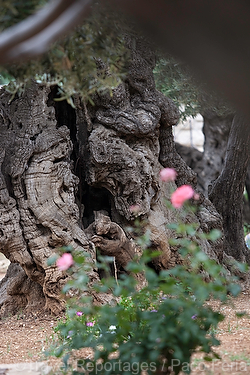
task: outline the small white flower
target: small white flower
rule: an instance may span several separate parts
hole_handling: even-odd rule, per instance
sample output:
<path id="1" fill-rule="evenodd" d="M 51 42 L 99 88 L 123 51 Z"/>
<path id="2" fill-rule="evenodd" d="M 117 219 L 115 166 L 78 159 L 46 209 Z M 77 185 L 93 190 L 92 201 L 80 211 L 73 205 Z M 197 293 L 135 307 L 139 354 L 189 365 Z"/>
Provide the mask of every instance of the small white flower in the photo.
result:
<path id="1" fill-rule="evenodd" d="M 250 248 L 250 233 L 248 233 L 245 237 L 246 246 L 247 246 L 249 250 Z"/>
<path id="2" fill-rule="evenodd" d="M 112 325 L 109 327 L 110 332 L 111 331 L 112 331 L 116 329 L 116 326 Z"/>

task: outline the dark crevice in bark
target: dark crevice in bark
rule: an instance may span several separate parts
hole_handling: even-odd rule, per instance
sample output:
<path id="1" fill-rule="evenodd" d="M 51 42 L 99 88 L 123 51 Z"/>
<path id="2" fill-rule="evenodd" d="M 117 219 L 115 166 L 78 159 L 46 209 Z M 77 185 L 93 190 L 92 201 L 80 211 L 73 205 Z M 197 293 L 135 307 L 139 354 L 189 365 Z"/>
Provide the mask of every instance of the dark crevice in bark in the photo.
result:
<path id="1" fill-rule="evenodd" d="M 21 178 L 20 183 L 21 183 L 21 187 L 23 192 L 23 199 L 26 200 L 27 200 L 27 194 L 26 189 L 25 182 L 23 178 Z"/>
<path id="2" fill-rule="evenodd" d="M 60 99 L 60 95 L 58 91 L 58 86 L 53 86 L 55 87 L 52 87 L 50 92 L 48 96 L 47 105 L 49 106 L 53 106 L 55 109 L 55 113 L 57 124 L 57 128 L 61 127 L 66 125 L 70 130 L 70 137 L 73 142 L 76 142 L 76 127 L 75 129 L 76 120 L 75 109 L 69 104 L 68 104 L 66 100 L 60 100 L 58 101 L 54 99 Z"/>
<path id="3" fill-rule="evenodd" d="M 250 165 L 248 165 L 246 180 L 245 184 L 247 193 L 248 195 L 248 204 L 250 207 Z"/>
<path id="4" fill-rule="evenodd" d="M 46 235 L 51 234 L 51 230 L 50 229 L 46 227 L 41 224 L 38 223 L 37 226 L 37 228 L 41 231 L 43 235 Z"/>
<path id="5" fill-rule="evenodd" d="M 73 171 L 75 175 L 79 178 L 78 188 L 76 192 L 76 202 L 79 208 L 80 212 L 80 218 L 82 215 L 82 210 L 81 205 L 84 205 L 83 199 L 84 193 L 85 188 L 84 187 L 85 176 L 83 174 L 83 170 L 85 169 L 80 161 L 79 152 L 79 143 L 77 138 L 77 134 L 78 130 L 76 124 L 76 114 L 75 110 L 72 106 L 68 104 L 66 100 L 60 101 L 53 100 L 61 97 L 58 92 L 58 86 L 53 86 L 48 96 L 47 105 L 49 106 L 53 106 L 55 110 L 55 115 L 57 123 L 56 127 L 67 126 L 70 132 L 70 138 L 73 145 L 73 149 L 71 153 L 70 158 L 73 163 Z"/>
<path id="6" fill-rule="evenodd" d="M 25 237 L 25 230 L 24 225 L 25 225 L 22 221 L 21 215 L 20 217 L 20 223 L 19 221 L 20 228 L 22 232 L 22 236 L 26 245 L 26 249 L 30 256 L 33 262 L 33 255 L 29 245 L 29 239 L 28 241 Z M 33 212 L 29 207 L 28 210 L 31 216 L 33 216 L 35 219 L 35 216 Z M 19 206 L 17 201 L 16 205 L 18 210 L 19 210 Z"/>
<path id="7" fill-rule="evenodd" d="M 70 156 L 71 160 L 73 160 L 74 164 L 75 165 L 78 155 L 79 146 L 78 143 L 77 138 L 76 117 L 75 110 L 72 106 L 68 104 L 66 100 L 62 100 L 64 101 L 54 101 L 55 115 L 56 115 L 57 125 L 58 128 L 65 125 L 69 128 L 70 132 L 70 137 L 71 141 L 73 144 L 73 150 Z"/>
<path id="8" fill-rule="evenodd" d="M 104 188 L 97 188 L 89 186 L 88 185 L 83 196 L 84 207 L 83 222 L 85 228 L 89 226 L 95 219 L 95 215 L 94 212 L 97 211 L 103 210 L 107 211 L 110 216 L 111 214 L 111 194 Z"/>
<path id="9" fill-rule="evenodd" d="M 11 180 L 11 176 L 10 175 L 5 173 L 2 170 L 2 173 L 4 177 L 4 179 L 5 185 L 8 191 L 8 193 L 10 197 L 15 199 L 15 197 L 13 189 L 13 185 Z M 4 162 L 2 165 L 2 169 L 4 170 L 3 166 Z"/>
<path id="10" fill-rule="evenodd" d="M 197 171 L 197 164 L 202 160 L 203 154 L 202 152 L 197 149 L 193 147 L 186 146 L 176 142 L 175 143 L 176 150 L 178 153 L 183 159 L 188 166 L 198 174 Z"/>
<path id="11" fill-rule="evenodd" d="M 35 141 L 39 135 L 43 132 L 42 128 L 39 132 L 30 137 L 31 142 L 32 141 Z"/>
<path id="12" fill-rule="evenodd" d="M 66 100 L 62 101 L 55 101 L 54 99 L 59 97 L 57 87 L 52 87 L 47 104 L 54 107 L 57 124 L 57 128 L 66 125 L 70 131 L 70 138 L 73 145 L 73 150 L 70 157 L 73 162 L 73 169 L 74 173 L 79 179 L 78 188 L 76 194 L 76 200 L 79 208 L 83 228 L 88 227 L 95 219 L 94 211 L 104 210 L 111 214 L 110 194 L 106 189 L 101 187 L 99 188 L 89 186 L 86 182 L 86 166 L 88 158 L 87 143 L 87 139 L 89 134 L 86 130 L 87 128 L 84 123 L 77 127 L 76 122 L 76 116 L 75 109 L 68 104 Z M 54 162 L 62 161 L 58 159 Z M 80 131 L 80 137 L 78 136 Z"/>
<path id="13" fill-rule="evenodd" d="M 34 217 L 35 220 L 36 217 L 34 213 L 30 207 L 28 207 L 28 211 L 31 216 Z"/>

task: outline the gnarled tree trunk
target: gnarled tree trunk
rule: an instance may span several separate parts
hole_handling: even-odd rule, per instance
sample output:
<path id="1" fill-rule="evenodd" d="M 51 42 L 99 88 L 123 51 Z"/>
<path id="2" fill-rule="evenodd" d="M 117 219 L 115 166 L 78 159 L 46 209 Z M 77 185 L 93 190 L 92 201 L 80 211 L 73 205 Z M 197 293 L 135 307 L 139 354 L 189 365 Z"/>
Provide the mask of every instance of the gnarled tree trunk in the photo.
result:
<path id="1" fill-rule="evenodd" d="M 44 86 L 40 86 L 32 82 L 20 98 L 16 97 L 11 101 L 11 94 L 5 91 L 1 91 L 1 140 L 1 154 L 0 229 L 0 249 L 11 262 L 10 270 L 0 285 L 2 304 L 11 311 L 11 300 L 15 299 L 18 306 L 34 304 L 43 305 L 57 314 L 63 307 L 63 303 L 60 297 L 60 290 L 65 281 L 66 275 L 54 266 L 47 266 L 47 259 L 62 245 L 69 245 L 76 249 L 90 250 L 90 245 L 83 230 L 79 226 L 79 211 L 75 201 L 74 191 L 79 179 L 72 173 L 70 165 L 70 155 L 72 151 L 72 146 L 69 129 L 65 126 L 58 127 L 53 107 L 48 107 L 47 103 L 50 89 Z M 33 294 L 36 289 L 37 297 L 31 299 L 28 295 Z"/>
<path id="2" fill-rule="evenodd" d="M 171 190 L 177 186 L 173 183 L 165 184 L 159 180 L 159 172 L 162 166 L 175 167 L 178 173 L 177 185 L 190 182 L 195 187 L 195 175 L 176 152 L 172 135 L 172 126 L 178 122 L 178 112 L 174 104 L 156 90 L 152 72 L 155 60 L 154 55 L 145 41 L 138 39 L 135 43 L 128 40 L 131 56 L 127 78 L 111 94 L 105 93 L 97 94 L 93 98 L 95 105 L 87 105 L 78 97 L 74 98 L 75 109 L 64 102 L 55 102 L 56 88 L 51 88 L 32 82 L 21 95 L 12 99 L 10 94 L 3 89 L 0 94 L 0 144 L 1 148 L 0 161 L 0 249 L 11 262 L 7 275 L 0 283 L 0 303 L 2 313 L 14 313 L 19 307 L 32 309 L 42 306 L 56 313 L 65 308 L 59 292 L 68 277 L 54 266 L 48 266 L 47 261 L 61 246 L 70 246 L 74 249 L 89 252 L 94 263 L 96 257 L 94 243 L 100 248 L 101 254 L 113 255 L 118 273 L 126 272 L 126 264 L 140 251 L 125 228 L 132 223 L 135 216 L 130 206 L 136 205 L 138 217 L 148 219 L 146 229 L 151 230 L 151 247 L 161 250 L 161 254 L 152 264 L 156 271 L 172 267 L 181 261 L 176 248 L 171 248 L 167 239 L 173 234 L 165 225 L 178 219 L 177 212 L 166 208 L 164 198 L 170 199 Z M 220 217 L 209 201 L 201 197 L 201 209 L 197 217 L 192 216 L 187 219 L 200 221 L 200 230 L 208 231 L 214 227 L 220 227 Z M 209 255 L 217 259 L 221 258 L 222 240 L 212 247 L 206 240 L 200 244 Z M 100 277 L 95 268 L 91 276 L 91 281 Z M 143 277 L 138 276 L 138 282 L 143 284 Z M 100 302 L 103 298 L 93 296 Z"/>

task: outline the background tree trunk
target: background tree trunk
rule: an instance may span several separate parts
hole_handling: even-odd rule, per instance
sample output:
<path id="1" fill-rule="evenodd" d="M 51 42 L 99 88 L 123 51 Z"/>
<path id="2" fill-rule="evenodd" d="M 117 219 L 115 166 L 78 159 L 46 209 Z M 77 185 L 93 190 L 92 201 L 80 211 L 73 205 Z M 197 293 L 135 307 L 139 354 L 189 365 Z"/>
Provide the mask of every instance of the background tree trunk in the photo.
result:
<path id="1" fill-rule="evenodd" d="M 202 113 L 204 121 L 203 125 L 204 141 L 204 148 L 203 153 L 192 147 L 187 147 L 177 144 L 177 151 L 197 175 L 197 186 L 207 197 L 208 195 L 209 185 L 218 178 L 222 170 L 224 163 L 226 153 L 229 134 L 231 127 L 234 114 L 223 115 L 225 116 L 219 115 L 212 110 L 207 110 Z"/>
<path id="2" fill-rule="evenodd" d="M 213 181 L 217 179 L 221 172 L 224 163 L 226 152 L 229 134 L 231 127 L 234 114 L 223 115 L 219 115 L 215 112 L 211 110 L 207 110 L 201 114 L 204 120 L 203 131 L 205 140 L 204 145 L 204 150 L 201 161 L 197 165 L 199 172 L 197 170 L 198 180 L 198 184 L 202 189 L 206 196 L 208 196 L 209 186 Z"/>
<path id="3" fill-rule="evenodd" d="M 176 143 L 176 147 L 177 151 L 188 165 L 197 175 L 197 187 L 207 196 L 212 183 L 219 177 L 223 168 L 228 144 L 228 139 L 234 115 L 233 114 L 219 115 L 212 110 L 205 110 L 202 114 L 204 120 L 203 131 L 205 140 L 204 145 L 204 151 L 202 152 L 195 148 L 186 146 Z M 243 219 L 244 223 L 250 224 L 250 199 L 247 200 L 243 195 Z M 246 178 L 245 187 L 249 197 L 250 197 L 250 167 L 248 166 Z"/>
<path id="4" fill-rule="evenodd" d="M 177 150 L 187 163 L 197 174 L 198 186 L 205 195 L 209 197 L 214 204 L 218 212 L 222 215 L 225 240 L 223 247 L 226 254 L 238 260 L 249 262 L 249 256 L 244 239 L 243 223 L 250 223 L 250 207 L 249 202 L 244 198 L 243 193 L 245 186 L 248 193 L 250 191 L 249 147 L 249 137 L 247 129 L 248 124 L 238 114 L 235 118 L 233 123 L 233 115 L 219 116 L 213 110 L 203 112 L 204 124 L 203 129 L 205 140 L 203 153 L 193 148 L 177 145 Z M 227 258 L 224 253 L 225 262 L 228 262 Z"/>
<path id="5" fill-rule="evenodd" d="M 219 177 L 214 183 L 210 192 L 209 196 L 216 208 L 223 218 L 223 225 L 225 236 L 224 249 L 227 254 L 232 256 L 239 261 L 246 261 L 250 264 L 250 255 L 244 240 L 243 223 L 243 194 L 250 156 L 249 150 L 250 148 L 250 134 L 248 128 L 248 123 L 241 115 L 235 115 L 229 137 L 228 145 L 224 167 Z"/>

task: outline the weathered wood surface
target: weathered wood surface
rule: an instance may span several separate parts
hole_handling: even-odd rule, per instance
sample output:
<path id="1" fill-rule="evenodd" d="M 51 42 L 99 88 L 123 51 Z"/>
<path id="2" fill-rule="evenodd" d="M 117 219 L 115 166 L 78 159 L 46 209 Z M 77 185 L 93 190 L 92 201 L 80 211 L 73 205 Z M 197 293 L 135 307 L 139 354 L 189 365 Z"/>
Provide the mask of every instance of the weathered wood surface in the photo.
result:
<path id="1" fill-rule="evenodd" d="M 177 186 L 188 182 L 195 188 L 196 176 L 175 151 L 171 128 L 178 122 L 179 115 L 175 105 L 156 90 L 152 72 L 155 62 L 154 54 L 147 43 L 139 38 L 135 43 L 128 39 L 131 57 L 127 78 L 111 93 L 99 93 L 94 96 L 94 106 L 85 104 L 78 96 L 74 98 L 75 110 L 65 102 L 55 102 L 56 88 L 50 88 L 32 82 L 19 97 L 2 90 L 0 94 L 0 237 L 0 250 L 11 262 L 7 275 L 0 283 L 0 297 L 1 314 L 14 313 L 19 307 L 31 309 L 44 307 L 57 314 L 65 307 L 59 292 L 67 279 L 66 274 L 55 267 L 46 265 L 48 258 L 62 246 L 70 246 L 80 251 L 87 251 L 94 262 L 96 256 L 94 248 L 95 243 L 103 253 L 114 256 L 118 274 L 124 272 L 127 263 L 139 251 L 134 242 L 135 238 L 125 230 L 131 224 L 136 214 L 129 208 L 137 204 L 139 219 L 148 221 L 143 230 L 151 231 L 151 248 L 160 250 L 161 255 L 151 263 L 158 273 L 161 269 L 167 269 L 182 261 L 176 248 L 170 246 L 168 239 L 174 235 L 166 224 L 178 221 L 179 212 L 166 208 L 165 199 L 169 200 L 171 193 L 176 187 L 175 183 L 166 184 L 159 180 L 159 172 L 162 167 L 175 167 L 178 173 Z M 201 195 L 200 202 L 201 208 L 197 216 L 189 215 L 186 220 L 200 222 L 200 230 L 207 232 L 213 228 L 222 228 L 220 216 L 209 201 Z M 201 246 L 206 253 L 219 261 L 222 256 L 222 239 L 213 246 L 206 241 L 201 241 Z M 94 300 L 99 303 L 109 300 L 109 296 L 97 295 L 93 292 Z M 90 276 L 91 282 L 100 278 L 95 268 Z M 144 279 L 138 275 L 138 283 L 143 285 Z"/>
<path id="2" fill-rule="evenodd" d="M 72 151 L 72 144 L 69 134 L 69 129 L 65 126 L 57 128 L 54 108 L 47 105 L 49 89 L 44 86 L 39 86 L 33 82 L 22 95 L 11 100 L 11 94 L 2 90 L 0 99 L 1 113 L 0 129 L 1 165 L 0 179 L 1 183 L 0 200 L 0 247 L 5 256 L 13 263 L 18 263 L 21 267 L 16 278 L 20 278 L 19 273 L 30 282 L 37 285 L 37 291 L 40 285 L 46 300 L 45 307 L 56 313 L 62 309 L 63 304 L 60 298 L 60 291 L 66 276 L 54 266 L 48 266 L 47 261 L 57 248 L 63 245 L 71 245 L 74 249 L 90 250 L 89 243 L 84 233 L 78 225 L 79 211 L 75 201 L 74 191 L 78 182 L 78 178 L 72 174 L 71 168 L 70 155 Z M 20 285 L 15 293 L 20 294 L 24 300 L 29 293 L 33 293 L 33 286 L 22 293 Z M 0 289 L 5 287 L 5 278 L 0 284 Z M 12 272 L 12 288 L 14 284 L 15 276 Z M 40 303 L 40 298 L 37 294 L 36 303 Z M 15 294 L 13 290 L 8 292 L 9 296 Z"/>

